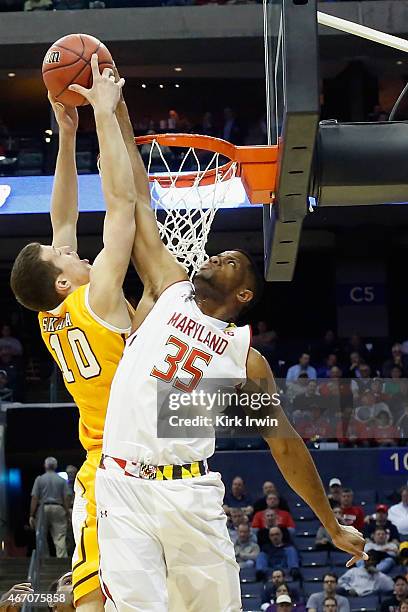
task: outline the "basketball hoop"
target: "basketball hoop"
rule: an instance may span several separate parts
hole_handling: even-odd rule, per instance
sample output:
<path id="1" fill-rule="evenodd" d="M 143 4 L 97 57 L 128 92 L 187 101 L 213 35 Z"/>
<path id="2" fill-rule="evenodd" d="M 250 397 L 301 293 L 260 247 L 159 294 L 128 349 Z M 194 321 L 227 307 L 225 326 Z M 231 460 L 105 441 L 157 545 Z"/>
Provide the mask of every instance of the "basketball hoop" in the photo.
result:
<path id="1" fill-rule="evenodd" d="M 151 196 L 161 237 L 167 247 L 190 274 L 196 272 L 208 257 L 205 250 L 209 232 L 216 212 L 220 206 L 233 202 L 234 190 L 244 188 L 250 202 L 254 204 L 273 204 L 278 154 L 278 146 L 236 146 L 224 140 L 208 136 L 185 134 L 160 134 L 136 137 L 135 141 L 147 165 L 149 180 L 152 184 Z M 159 210 L 164 211 L 165 217 L 162 223 L 157 216 Z"/>

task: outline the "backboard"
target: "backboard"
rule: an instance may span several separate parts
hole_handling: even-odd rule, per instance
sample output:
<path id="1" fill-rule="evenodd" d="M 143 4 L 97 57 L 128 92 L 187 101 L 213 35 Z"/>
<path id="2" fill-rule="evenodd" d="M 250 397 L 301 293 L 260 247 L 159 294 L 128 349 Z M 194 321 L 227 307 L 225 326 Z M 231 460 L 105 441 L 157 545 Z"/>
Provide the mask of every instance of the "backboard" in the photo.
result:
<path id="1" fill-rule="evenodd" d="M 317 15 L 316 0 L 264 0 L 263 9 L 264 25 L 265 62 L 268 144 L 279 144 L 279 159 L 274 206 L 265 206 L 263 214 L 264 228 L 265 278 L 269 281 L 290 281 L 293 277 L 303 220 L 308 210 L 311 172 L 320 111 L 319 96 Z"/>

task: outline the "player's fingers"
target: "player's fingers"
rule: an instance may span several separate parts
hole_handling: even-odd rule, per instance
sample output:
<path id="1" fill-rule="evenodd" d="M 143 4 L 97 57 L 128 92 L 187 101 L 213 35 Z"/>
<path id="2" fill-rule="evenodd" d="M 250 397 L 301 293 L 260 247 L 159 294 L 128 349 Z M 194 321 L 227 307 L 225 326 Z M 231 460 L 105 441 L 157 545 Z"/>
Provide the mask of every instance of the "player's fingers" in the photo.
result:
<path id="1" fill-rule="evenodd" d="M 20 593 L 27 592 L 32 592 L 33 590 L 30 583 L 22 583 L 24 584 L 19 584 L 14 586 L 12 590 L 15 592 L 22 592 Z"/>
<path id="2" fill-rule="evenodd" d="M 93 78 L 94 81 L 96 79 L 94 78 L 100 77 L 99 66 L 98 61 L 98 57 L 96 53 L 93 53 L 91 57 L 91 66 Z"/>
<path id="3" fill-rule="evenodd" d="M 115 78 L 116 81 L 118 81 L 120 80 L 120 76 L 117 68 L 115 64 L 113 64 L 113 71 Z"/>
<path id="4" fill-rule="evenodd" d="M 117 85 L 118 85 L 120 89 L 122 89 L 125 83 L 125 79 L 124 78 L 120 78 L 118 82 L 117 81 Z"/>
<path id="5" fill-rule="evenodd" d="M 113 76 L 113 72 L 111 68 L 110 67 L 105 67 L 102 73 L 102 76 L 106 78 L 109 78 Z"/>
<path id="6" fill-rule="evenodd" d="M 31 586 L 31 582 L 28 582 L 24 583 L 15 584 L 13 588 L 17 589 L 18 588 L 30 588 Z"/>
<path id="7" fill-rule="evenodd" d="M 76 84 L 73 84 L 69 86 L 68 89 L 86 97 L 90 90 L 87 89 L 81 86 Z"/>
<path id="8" fill-rule="evenodd" d="M 354 555 L 351 559 L 346 562 L 346 567 L 349 568 L 353 566 L 360 558 L 361 557 Z"/>

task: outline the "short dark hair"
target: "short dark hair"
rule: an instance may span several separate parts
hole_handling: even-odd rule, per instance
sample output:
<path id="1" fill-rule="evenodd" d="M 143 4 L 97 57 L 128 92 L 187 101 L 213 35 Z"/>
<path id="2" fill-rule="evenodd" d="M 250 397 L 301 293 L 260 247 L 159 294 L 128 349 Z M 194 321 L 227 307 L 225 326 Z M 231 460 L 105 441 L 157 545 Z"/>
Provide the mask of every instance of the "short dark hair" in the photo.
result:
<path id="1" fill-rule="evenodd" d="M 342 491 L 342 493 L 353 494 L 353 490 L 350 488 L 343 488 Z"/>
<path id="2" fill-rule="evenodd" d="M 55 287 L 55 282 L 62 270 L 50 261 L 43 260 L 41 256 L 41 245 L 38 243 L 30 243 L 23 248 L 19 253 L 16 258 L 11 271 L 10 284 L 17 301 L 30 310 L 38 311 L 48 311 L 56 308 L 63 299 L 58 293 Z"/>
<path id="3" fill-rule="evenodd" d="M 323 604 L 326 604 L 327 601 L 334 601 L 336 604 L 337 607 L 337 601 L 335 597 L 336 596 L 329 596 L 327 597 L 323 600 Z"/>
<path id="4" fill-rule="evenodd" d="M 404 580 L 407 584 L 407 580 L 406 576 L 402 575 L 398 575 L 393 578 L 394 583 L 395 583 L 399 580 Z"/>
<path id="5" fill-rule="evenodd" d="M 331 577 L 335 579 L 337 583 L 338 579 L 338 576 L 334 573 L 330 572 L 326 572 L 323 576 L 323 580 L 327 577 Z"/>
<path id="6" fill-rule="evenodd" d="M 257 304 L 258 304 L 262 297 L 264 286 L 264 280 L 253 257 L 246 251 L 242 249 L 232 249 L 236 252 L 238 252 L 244 255 L 248 262 L 247 272 L 250 278 L 252 286 L 249 288 L 253 291 L 253 296 L 252 300 L 244 305 L 239 314 L 241 315 L 247 313 L 251 309 Z"/>

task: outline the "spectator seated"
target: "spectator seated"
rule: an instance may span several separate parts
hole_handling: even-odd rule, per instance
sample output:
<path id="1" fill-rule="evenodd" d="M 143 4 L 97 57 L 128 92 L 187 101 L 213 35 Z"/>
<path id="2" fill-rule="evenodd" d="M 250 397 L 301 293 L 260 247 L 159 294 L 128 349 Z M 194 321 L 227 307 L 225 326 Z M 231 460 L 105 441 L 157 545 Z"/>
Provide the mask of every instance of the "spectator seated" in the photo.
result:
<path id="1" fill-rule="evenodd" d="M 328 572 L 323 576 L 323 581 L 319 585 L 320 590 L 316 591 L 309 596 L 306 605 L 308 612 L 324 612 L 324 602 L 327 597 L 334 597 L 337 605 L 337 612 L 350 612 L 350 606 L 347 598 L 336 593 L 338 579 L 336 574 Z"/>
<path id="2" fill-rule="evenodd" d="M 288 593 L 295 604 L 301 601 L 300 594 L 298 590 L 290 585 L 288 587 L 284 571 L 281 569 L 277 569 L 273 570 L 269 580 L 261 587 L 261 598 L 262 604 L 270 604 L 276 600 L 277 593 L 278 589 L 281 585 L 286 585 L 288 588 Z"/>
<path id="3" fill-rule="evenodd" d="M 249 525 L 242 522 L 238 527 L 238 533 L 234 548 L 237 562 L 240 567 L 254 567 L 256 559 L 260 552 L 260 548 L 256 542 L 255 536 L 251 533 Z"/>
<path id="4" fill-rule="evenodd" d="M 339 580 L 339 591 L 343 594 L 354 597 L 364 597 L 372 595 L 386 594 L 392 592 L 394 584 L 390 577 L 376 569 L 376 558 L 373 554 L 373 551 L 369 551 L 368 558 L 364 563 L 364 567 L 353 567 L 344 573 Z"/>
<path id="5" fill-rule="evenodd" d="M 284 544 L 282 532 L 278 527 L 272 527 L 269 532 L 269 542 L 264 544 L 256 560 L 257 579 L 264 580 L 267 574 L 274 569 L 279 569 L 288 570 L 293 578 L 297 578 L 300 574 L 299 569 L 299 557 L 297 551 L 293 546 Z"/>
<path id="6" fill-rule="evenodd" d="M 231 490 L 225 495 L 223 508 L 228 516 L 232 507 L 236 507 L 241 508 L 245 515 L 250 516 L 253 512 L 253 505 L 252 498 L 246 493 L 245 488 L 244 482 L 242 478 L 237 476 L 232 480 Z"/>

